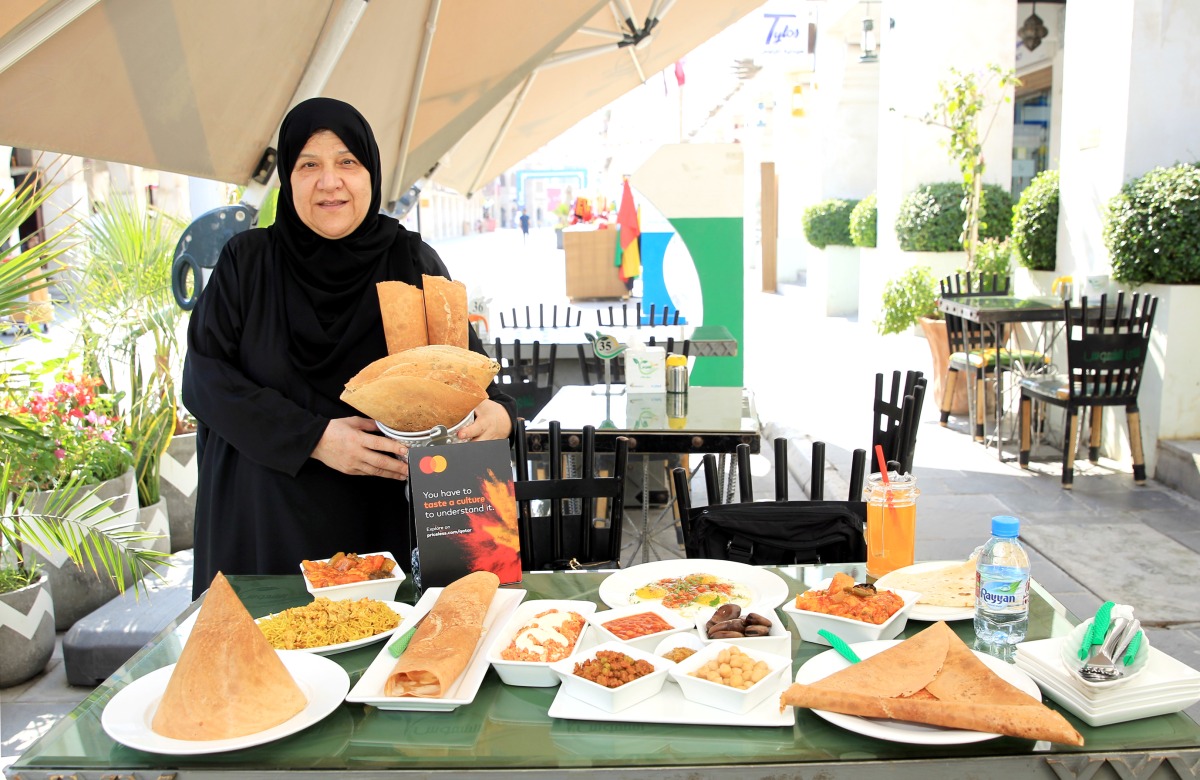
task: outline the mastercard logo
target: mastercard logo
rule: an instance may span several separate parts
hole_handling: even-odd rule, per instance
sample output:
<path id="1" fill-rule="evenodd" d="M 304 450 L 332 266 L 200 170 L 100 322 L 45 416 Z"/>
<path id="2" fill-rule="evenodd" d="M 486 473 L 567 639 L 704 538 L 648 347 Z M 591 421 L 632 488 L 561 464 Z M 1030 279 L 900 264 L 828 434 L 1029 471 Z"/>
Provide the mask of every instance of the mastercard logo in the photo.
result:
<path id="1" fill-rule="evenodd" d="M 445 471 L 447 467 L 447 461 L 445 457 L 440 454 L 435 456 L 423 456 L 418 463 L 418 467 L 421 473 L 428 474 L 441 473 Z"/>

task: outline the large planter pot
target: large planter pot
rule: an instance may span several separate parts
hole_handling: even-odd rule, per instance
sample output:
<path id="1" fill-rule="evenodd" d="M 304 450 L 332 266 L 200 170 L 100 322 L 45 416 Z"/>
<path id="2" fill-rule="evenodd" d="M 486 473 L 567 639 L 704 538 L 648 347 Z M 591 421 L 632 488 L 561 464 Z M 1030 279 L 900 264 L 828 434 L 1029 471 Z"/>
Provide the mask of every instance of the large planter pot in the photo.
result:
<path id="1" fill-rule="evenodd" d="M 945 319 L 919 318 L 919 324 L 928 344 L 932 359 L 932 382 L 934 403 L 941 410 L 949 359 L 949 345 Z M 966 376 L 959 376 L 955 384 L 955 388 L 950 410 L 951 414 L 958 415 L 965 414 L 968 410 L 967 387 L 972 379 Z"/>
<path id="2" fill-rule="evenodd" d="M 32 678 L 44 670 L 53 653 L 55 640 L 55 613 L 47 576 L 44 571 L 34 583 L 16 591 L 0 594 L 0 688 L 7 688 Z"/>
<path id="3" fill-rule="evenodd" d="M 198 482 L 198 461 L 196 449 L 196 433 L 176 434 L 172 439 L 160 463 L 160 492 L 166 504 L 170 527 L 170 553 L 194 547 L 194 526 L 196 487 Z"/>
<path id="4" fill-rule="evenodd" d="M 859 310 L 859 281 L 860 251 L 858 247 L 829 246 L 822 250 L 817 250 L 809 254 L 807 278 L 807 286 L 817 311 L 827 317 L 845 317 L 857 315 Z"/>
<path id="5" fill-rule="evenodd" d="M 45 550 L 33 547 L 34 557 L 49 576 L 50 590 L 54 598 L 55 628 L 61 631 L 68 629 L 77 620 L 118 595 L 118 589 L 113 579 L 102 572 L 98 573 L 73 563 L 65 552 L 58 550 Z M 105 512 L 114 524 L 127 523 L 136 519 L 138 504 L 133 470 L 129 470 L 124 476 L 99 484 L 94 497 L 85 500 L 93 503 L 97 500 L 112 498 L 113 502 Z M 50 499 L 52 491 L 30 493 L 28 506 L 31 512 L 37 513 L 43 510 Z M 70 514 L 80 512 L 85 508 L 81 502 Z M 90 493 L 92 488 L 85 488 L 81 492 Z"/>
<path id="6" fill-rule="evenodd" d="M 161 498 L 156 503 L 138 509 L 138 530 L 153 534 L 157 537 L 144 545 L 148 549 L 167 554 L 171 552 L 171 529 L 167 504 L 165 498 Z"/>

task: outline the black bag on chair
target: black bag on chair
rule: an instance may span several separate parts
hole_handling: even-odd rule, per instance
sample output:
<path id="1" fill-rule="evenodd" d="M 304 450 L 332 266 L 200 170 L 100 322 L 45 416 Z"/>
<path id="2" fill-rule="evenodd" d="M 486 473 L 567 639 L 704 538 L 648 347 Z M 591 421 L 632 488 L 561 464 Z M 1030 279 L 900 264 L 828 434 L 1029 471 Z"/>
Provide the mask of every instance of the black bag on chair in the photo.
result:
<path id="1" fill-rule="evenodd" d="M 686 553 L 689 558 L 707 558 L 733 561 L 746 564 L 775 566 L 796 564 L 861 562 L 866 560 L 865 527 L 866 503 L 858 501 L 786 501 L 725 504 L 702 507 L 692 510 Z"/>

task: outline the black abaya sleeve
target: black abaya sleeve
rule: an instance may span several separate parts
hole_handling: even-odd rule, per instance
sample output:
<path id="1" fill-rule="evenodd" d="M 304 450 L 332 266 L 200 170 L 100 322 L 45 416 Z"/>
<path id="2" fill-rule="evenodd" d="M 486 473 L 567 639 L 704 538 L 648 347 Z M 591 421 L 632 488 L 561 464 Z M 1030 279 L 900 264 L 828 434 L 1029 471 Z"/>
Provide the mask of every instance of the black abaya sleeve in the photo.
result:
<path id="1" fill-rule="evenodd" d="M 245 456 L 262 465 L 295 476 L 306 462 L 330 420 L 310 412 L 276 390 L 262 386 L 247 375 L 242 367 L 257 360 L 268 361 L 272 356 L 241 355 L 242 332 L 247 305 L 269 306 L 273 291 L 262 289 L 239 274 L 243 268 L 233 250 L 227 245 L 191 316 L 188 331 L 188 349 L 183 373 L 182 394 L 184 405 L 214 433 L 224 439 Z"/>

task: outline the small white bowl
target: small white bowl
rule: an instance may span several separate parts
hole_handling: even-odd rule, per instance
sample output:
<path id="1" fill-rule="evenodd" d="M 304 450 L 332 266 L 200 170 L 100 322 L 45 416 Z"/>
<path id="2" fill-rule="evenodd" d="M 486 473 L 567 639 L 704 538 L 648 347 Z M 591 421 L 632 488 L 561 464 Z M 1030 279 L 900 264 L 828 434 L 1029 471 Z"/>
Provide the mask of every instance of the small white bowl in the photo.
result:
<path id="1" fill-rule="evenodd" d="M 399 586 L 406 576 L 398 564 L 393 568 L 391 577 L 324 587 L 314 587 L 305 574 L 303 564 L 299 564 L 306 588 L 315 597 L 323 597 L 335 601 L 369 598 L 380 601 L 394 601 Z M 367 555 L 381 555 L 394 561 L 395 557 L 389 552 L 359 553 L 359 557 L 367 557 Z M 325 562 L 330 559 L 320 559 Z"/>
<path id="2" fill-rule="evenodd" d="M 904 606 L 882 624 L 874 624 L 848 618 L 830 615 L 796 608 L 794 599 L 783 607 L 783 611 L 789 615 L 802 640 L 827 646 L 831 644 L 817 633 L 823 629 L 830 631 L 848 643 L 894 639 L 905 629 L 909 613 L 921 595 L 917 592 L 895 589 L 890 589 L 904 600 Z"/>
<path id="3" fill-rule="evenodd" d="M 754 605 L 741 609 L 741 617 L 755 613 L 772 621 L 769 633 L 763 636 L 737 638 L 709 639 L 706 624 L 716 610 L 712 607 L 704 607 L 696 614 L 695 633 L 705 645 L 714 642 L 733 644 L 746 648 L 757 648 L 763 652 L 780 655 L 790 653 L 791 635 L 773 608 L 762 608 Z"/>
<path id="4" fill-rule="evenodd" d="M 705 645 L 695 634 L 685 632 L 672 634 L 663 638 L 654 649 L 654 654 L 661 657 L 671 663 L 678 663 L 665 658 L 667 653 L 677 648 L 687 648 L 697 652 L 704 649 Z"/>
<path id="5" fill-rule="evenodd" d="M 1121 667 L 1125 670 L 1121 677 L 1097 682 L 1085 680 L 1077 672 L 1085 663 L 1078 659 L 1077 653 L 1084 640 L 1085 633 L 1091 630 L 1095 618 L 1088 618 L 1073 629 L 1060 643 L 1060 659 L 1069 672 L 1069 678 L 1077 687 L 1093 691 L 1119 687 L 1134 678 L 1145 668 L 1149 655 L 1150 644 L 1148 635 L 1144 630 L 1133 663 L 1127 667 Z"/>
<path id="6" fill-rule="evenodd" d="M 603 642 L 617 642 L 649 652 L 666 636 L 694 628 L 693 621 L 655 603 L 641 603 L 590 614 L 586 618 Z M 670 629 L 627 640 L 621 639 L 602 625 L 612 620 L 647 612 L 654 613 L 672 627 Z"/>
<path id="7" fill-rule="evenodd" d="M 437 428 L 433 428 L 422 431 L 401 431 L 390 428 L 379 421 L 375 421 L 378 429 L 387 437 L 403 442 L 411 447 L 422 446 L 433 443 L 448 443 L 442 440 L 434 441 Z M 447 436 L 449 436 L 449 443 L 456 443 L 460 441 L 454 434 L 462 428 L 474 421 L 474 411 L 472 410 L 461 421 L 447 428 Z"/>
<path id="8" fill-rule="evenodd" d="M 617 712 L 632 706 L 659 693 L 667 679 L 667 671 L 674 665 L 666 659 L 619 642 L 607 642 L 571 657 L 549 665 L 561 681 L 563 691 L 569 695 L 608 712 Z M 573 674 L 576 664 L 595 658 L 599 651 L 612 651 L 622 653 L 636 660 L 645 660 L 654 667 L 654 672 L 612 689 Z"/>
<path id="9" fill-rule="evenodd" d="M 505 684 L 526 687 L 552 687 L 559 684 L 559 678 L 550 668 L 551 662 L 514 661 L 502 658 L 501 653 L 507 648 L 519 631 L 539 614 L 553 610 L 579 613 L 585 620 L 583 628 L 567 659 L 575 655 L 584 643 L 590 629 L 585 618 L 596 610 L 596 605 L 589 601 L 565 600 L 530 600 L 519 605 L 510 619 L 497 635 L 488 652 L 487 659 Z"/>
<path id="10" fill-rule="evenodd" d="M 731 649 L 727 643 L 718 641 L 710 644 L 703 650 L 671 667 L 669 675 L 679 685 L 685 698 L 701 704 L 744 715 L 771 696 L 780 694 L 790 679 L 792 661 L 790 657 L 766 653 L 752 649 L 738 648 L 753 661 L 765 661 L 770 671 L 750 688 L 743 690 L 695 676 L 690 674 L 718 657 L 721 652 Z"/>

